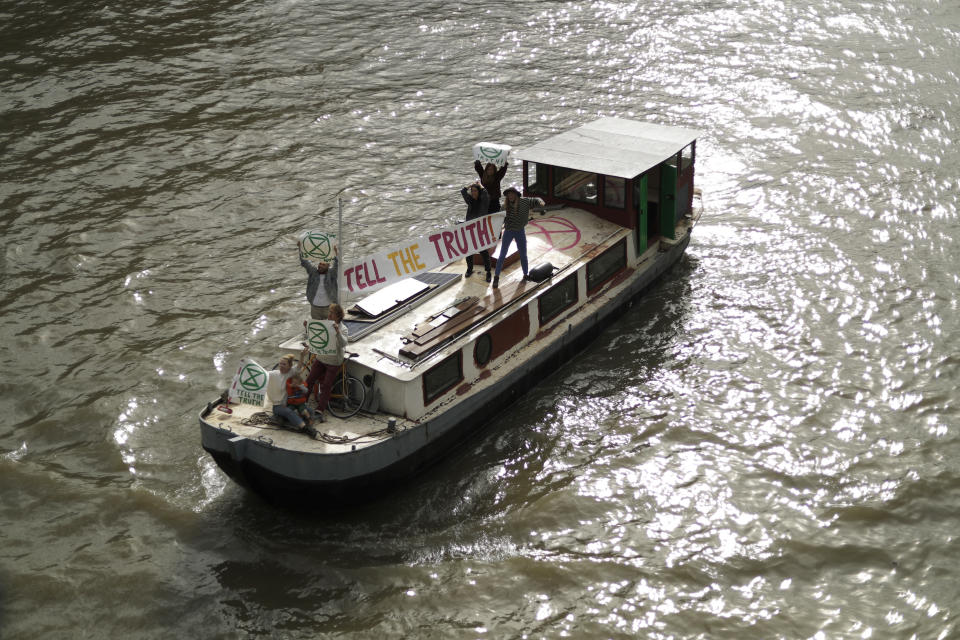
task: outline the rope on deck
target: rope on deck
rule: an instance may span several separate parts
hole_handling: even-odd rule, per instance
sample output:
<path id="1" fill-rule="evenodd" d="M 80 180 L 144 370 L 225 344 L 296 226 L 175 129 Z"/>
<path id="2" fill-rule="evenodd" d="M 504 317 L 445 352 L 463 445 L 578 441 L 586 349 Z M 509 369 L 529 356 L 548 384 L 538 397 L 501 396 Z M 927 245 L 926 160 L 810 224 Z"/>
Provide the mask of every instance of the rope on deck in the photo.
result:
<path id="1" fill-rule="evenodd" d="M 295 429 L 289 426 L 279 418 L 264 411 L 253 413 L 249 418 L 240 421 L 244 426 L 256 426 L 267 429 L 284 430 L 309 435 L 306 429 Z M 330 444 L 347 444 L 359 442 L 365 439 L 372 441 L 379 440 L 396 435 L 386 428 L 353 437 L 347 436 L 339 436 L 317 431 L 314 439 Z"/>

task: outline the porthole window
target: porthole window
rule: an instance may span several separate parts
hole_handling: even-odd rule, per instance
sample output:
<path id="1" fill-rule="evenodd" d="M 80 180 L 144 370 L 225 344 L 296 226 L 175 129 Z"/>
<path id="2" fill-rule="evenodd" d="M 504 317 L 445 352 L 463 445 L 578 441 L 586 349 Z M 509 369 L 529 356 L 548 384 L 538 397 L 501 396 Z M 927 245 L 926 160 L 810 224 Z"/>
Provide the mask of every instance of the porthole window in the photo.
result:
<path id="1" fill-rule="evenodd" d="M 492 337 L 488 334 L 484 334 L 477 339 L 474 349 L 474 359 L 477 366 L 482 367 L 486 366 L 490 360 L 492 352 Z"/>

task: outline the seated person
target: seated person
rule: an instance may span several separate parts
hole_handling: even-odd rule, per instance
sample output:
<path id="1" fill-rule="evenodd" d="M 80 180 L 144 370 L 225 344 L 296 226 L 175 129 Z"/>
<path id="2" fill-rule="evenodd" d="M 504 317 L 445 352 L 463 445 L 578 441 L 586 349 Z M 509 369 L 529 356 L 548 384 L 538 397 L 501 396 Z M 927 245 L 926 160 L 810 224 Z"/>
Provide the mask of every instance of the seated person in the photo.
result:
<path id="1" fill-rule="evenodd" d="M 287 407 L 287 390 L 286 383 L 293 374 L 298 372 L 298 364 L 294 355 L 288 354 L 281 358 L 276 368 L 268 372 L 266 391 L 266 400 L 268 405 L 272 407 L 272 412 L 274 416 L 283 420 L 297 430 L 303 430 L 305 423 L 298 413 Z"/>
<path id="2" fill-rule="evenodd" d="M 287 407 L 291 409 L 299 415 L 304 421 L 307 427 L 310 428 L 313 418 L 313 413 L 311 408 L 307 405 L 308 393 L 308 388 L 304 383 L 302 377 L 299 372 L 295 372 L 286 382 L 287 398 Z"/>

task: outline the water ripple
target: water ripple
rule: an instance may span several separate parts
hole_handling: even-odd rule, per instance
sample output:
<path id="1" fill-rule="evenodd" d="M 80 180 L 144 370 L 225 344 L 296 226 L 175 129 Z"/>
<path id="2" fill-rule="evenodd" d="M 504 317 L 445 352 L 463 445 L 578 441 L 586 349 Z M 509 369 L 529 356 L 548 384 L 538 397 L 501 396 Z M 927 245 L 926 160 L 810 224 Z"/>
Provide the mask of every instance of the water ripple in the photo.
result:
<path id="1" fill-rule="evenodd" d="M 122 598 L 131 614 L 95 622 L 105 635 L 208 631 L 212 634 L 399 635 L 429 628 L 435 635 L 653 637 L 949 637 L 955 625 L 956 575 L 943 561 L 954 549 L 959 361 L 951 341 L 958 331 L 958 181 L 951 161 L 958 134 L 957 7 L 923 0 L 863 6 L 829 0 L 750 3 L 596 2 L 385 5 L 362 0 L 319 4 L 169 3 L 163 6 L 34 3 L 1 8 L 0 230 L 4 236 L 0 314 L 6 428 L 0 435 L 1 507 L 10 544 L 0 581 L 12 633 L 65 637 Z M 281 514 L 228 483 L 197 445 L 195 411 L 223 386 L 237 357 L 268 355 L 303 315 L 302 275 L 293 260 L 295 232 L 335 215 L 342 196 L 348 220 L 362 222 L 345 247 L 355 254 L 460 218 L 457 187 L 471 178 L 470 147 L 481 139 L 521 144 L 604 114 L 701 128 L 697 165 L 707 207 L 686 257 L 633 311 L 455 456 L 389 500 L 348 514 Z"/>

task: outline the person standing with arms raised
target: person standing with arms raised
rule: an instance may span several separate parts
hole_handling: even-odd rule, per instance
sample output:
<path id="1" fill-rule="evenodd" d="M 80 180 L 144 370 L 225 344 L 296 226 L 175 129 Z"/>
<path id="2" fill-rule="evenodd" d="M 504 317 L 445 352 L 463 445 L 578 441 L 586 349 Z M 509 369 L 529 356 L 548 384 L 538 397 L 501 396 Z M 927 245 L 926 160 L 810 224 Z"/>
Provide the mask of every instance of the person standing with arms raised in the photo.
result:
<path id="1" fill-rule="evenodd" d="M 485 214 L 500 211 L 501 186 L 501 182 L 506 173 L 508 167 L 508 163 L 504 162 L 503 166 L 498 169 L 493 163 L 487 163 L 484 167 L 479 160 L 475 160 L 474 167 L 479 177 L 481 184 L 487 192 L 489 196 L 489 207 Z"/>
<path id="2" fill-rule="evenodd" d="M 503 193 L 506 201 L 504 227 L 495 274 L 492 285 L 493 288 L 498 288 L 500 275 L 506 255 L 512 242 L 516 241 L 518 251 L 520 258 L 524 280 L 530 280 L 528 273 L 528 264 L 526 252 L 526 240 L 524 228 L 529 220 L 529 213 L 532 208 L 545 206 L 545 202 L 539 198 L 531 198 L 521 197 L 519 189 L 515 186 L 510 186 Z"/>
<path id="3" fill-rule="evenodd" d="M 333 245 L 334 259 L 331 263 L 320 261 L 315 265 L 301 256 L 301 266 L 306 270 L 308 277 L 306 295 L 311 307 L 311 318 L 315 320 L 325 320 L 328 316 L 328 308 L 330 304 L 337 301 L 338 246 Z"/>

